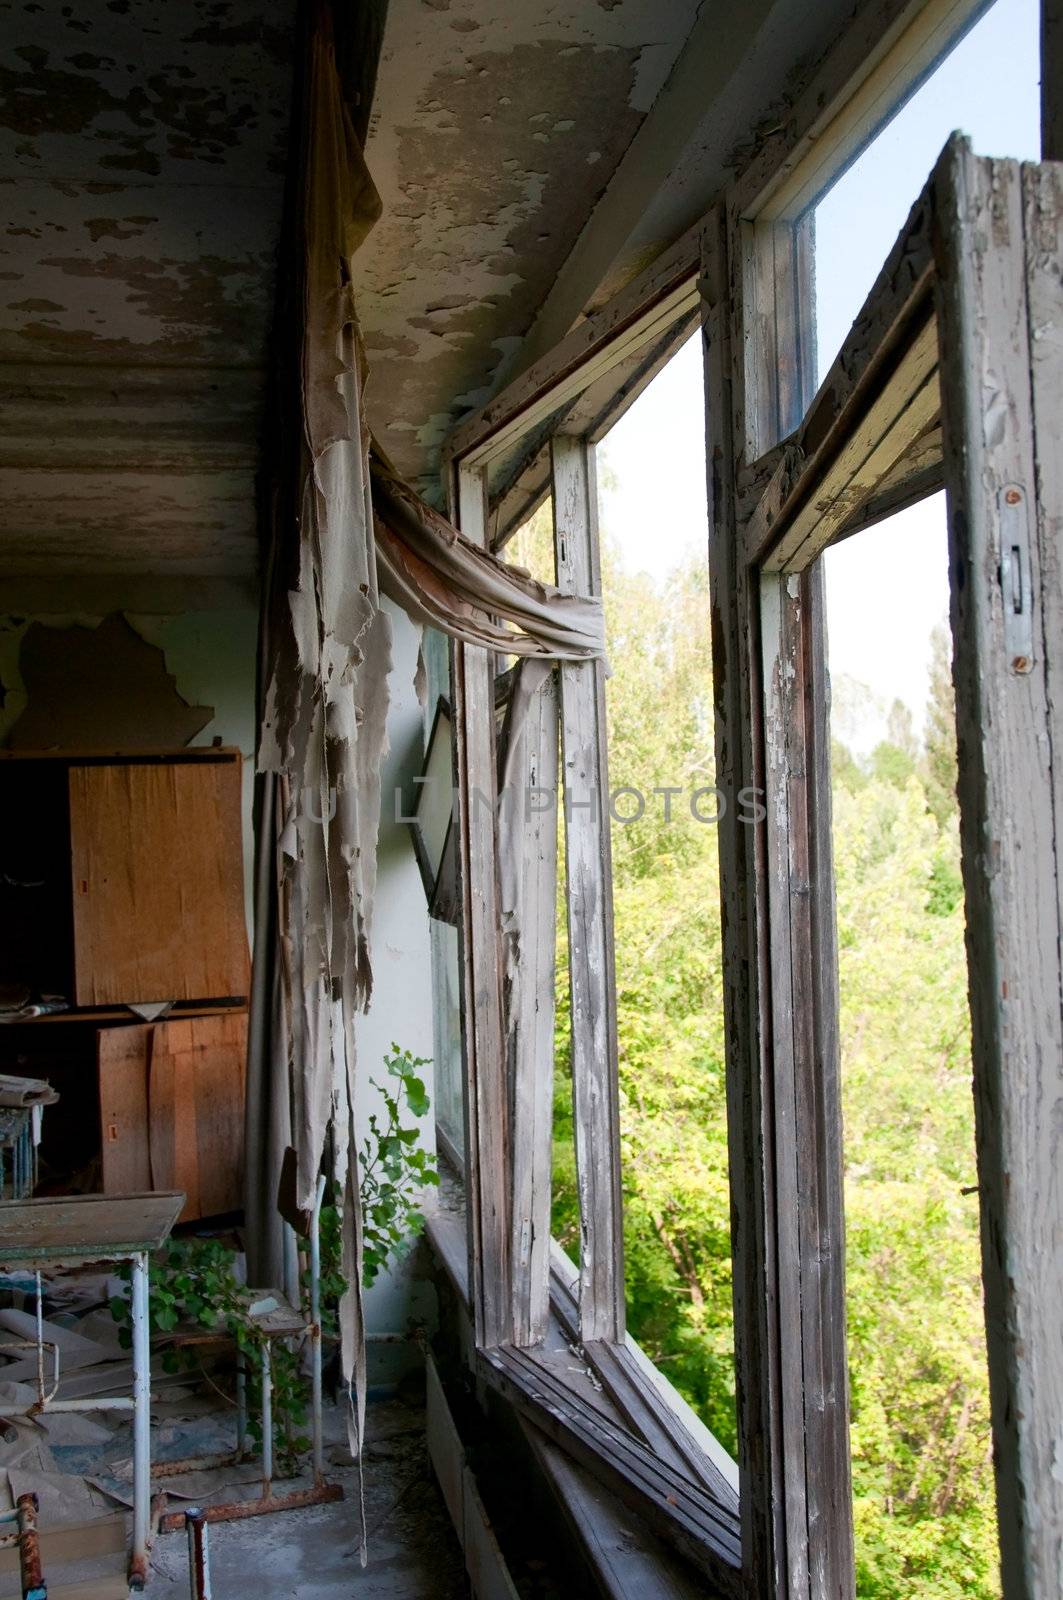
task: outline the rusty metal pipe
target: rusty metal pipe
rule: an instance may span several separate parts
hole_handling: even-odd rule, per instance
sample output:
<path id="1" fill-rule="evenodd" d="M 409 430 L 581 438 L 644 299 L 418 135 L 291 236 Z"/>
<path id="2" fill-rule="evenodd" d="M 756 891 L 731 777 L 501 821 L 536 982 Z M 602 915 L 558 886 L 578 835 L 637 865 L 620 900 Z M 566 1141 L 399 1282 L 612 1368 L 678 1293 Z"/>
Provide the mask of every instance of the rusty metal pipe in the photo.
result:
<path id="1" fill-rule="evenodd" d="M 184 1512 L 188 1539 L 191 1600 L 212 1600 L 212 1593 L 209 1558 L 209 1537 L 207 1520 L 201 1508 L 193 1507 Z"/>
<path id="2" fill-rule="evenodd" d="M 41 1563 L 37 1521 L 39 1505 L 36 1493 L 27 1493 L 18 1497 L 16 1504 L 19 1532 L 19 1546 L 22 1592 L 23 1600 L 47 1600 L 47 1591 Z"/>
<path id="3" fill-rule="evenodd" d="M 294 1491 L 282 1496 L 264 1496 L 256 1499 L 203 1507 L 201 1514 L 206 1522 L 238 1520 L 342 1500 L 344 1496 L 342 1486 L 335 1484 L 323 1484 L 307 1489 Z M 169 1514 L 161 1520 L 160 1532 L 179 1531 L 185 1524 L 185 1516 L 182 1512 Z"/>
<path id="4" fill-rule="evenodd" d="M 172 1460 L 156 1460 L 151 1465 L 151 1476 L 158 1478 L 167 1478 L 198 1471 L 220 1469 L 235 1465 L 241 1461 L 243 1452 L 237 1450 L 231 1452 L 188 1457 Z"/>

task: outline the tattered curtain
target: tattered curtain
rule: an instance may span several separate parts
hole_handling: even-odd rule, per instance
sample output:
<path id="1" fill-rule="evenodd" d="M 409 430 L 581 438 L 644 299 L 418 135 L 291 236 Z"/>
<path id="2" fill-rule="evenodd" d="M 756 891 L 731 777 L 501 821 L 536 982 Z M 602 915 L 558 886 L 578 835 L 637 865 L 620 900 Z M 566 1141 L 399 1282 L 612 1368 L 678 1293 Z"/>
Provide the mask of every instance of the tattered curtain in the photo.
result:
<path id="1" fill-rule="evenodd" d="M 271 496 L 270 579 L 263 609 L 255 950 L 247 1087 L 248 1254 L 258 1281 L 275 1281 L 284 1267 L 275 1199 L 284 1146 L 290 1140 L 297 1154 L 297 1204 L 309 1211 L 319 1171 L 329 1171 L 342 1206 L 343 1272 L 348 1286 L 340 1307 L 342 1369 L 351 1395 L 349 1436 L 353 1454 L 361 1453 L 365 1398 L 365 1342 L 362 1307 L 362 1231 L 354 1119 L 356 1069 L 355 1016 L 369 1005 L 372 988 L 370 949 L 391 650 L 390 624 L 379 598 L 383 591 L 415 618 L 465 641 L 524 657 L 590 659 L 604 650 L 600 602 L 563 594 L 476 548 L 407 486 L 371 446 L 363 408 L 365 365 L 355 309 L 353 257 L 381 210 L 344 102 L 325 8 L 321 6 L 309 34 L 297 210 L 298 247 L 293 277 L 301 439 L 287 492 Z M 532 693 L 547 668 L 538 667 L 523 687 Z"/>

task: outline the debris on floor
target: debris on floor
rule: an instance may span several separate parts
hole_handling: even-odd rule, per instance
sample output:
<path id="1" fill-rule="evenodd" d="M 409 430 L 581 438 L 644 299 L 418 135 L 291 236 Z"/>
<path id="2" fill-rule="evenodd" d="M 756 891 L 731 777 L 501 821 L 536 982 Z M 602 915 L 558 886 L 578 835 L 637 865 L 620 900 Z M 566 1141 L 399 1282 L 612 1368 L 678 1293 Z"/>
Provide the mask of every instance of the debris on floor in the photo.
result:
<path id="1" fill-rule="evenodd" d="M 413 1379 L 370 1398 L 363 1490 L 370 1563 L 363 1571 L 359 1561 L 359 1480 L 347 1449 L 344 1408 L 326 1400 L 323 1421 L 326 1476 L 344 1495 L 331 1503 L 213 1523 L 210 1529 L 210 1570 L 215 1600 L 254 1591 L 256 1600 L 318 1600 L 352 1587 L 367 1597 L 439 1600 L 466 1595 L 463 1558 L 430 1468 L 425 1442 L 423 1392 Z M 101 1410 L 24 1415 L 38 1393 L 36 1352 L 18 1348 L 4 1352 L 0 1370 L 0 1513 L 15 1513 L 20 1495 L 36 1495 L 42 1565 L 49 1588 L 89 1584 L 93 1598 L 125 1595 L 129 1512 L 132 1502 L 132 1431 L 129 1413 Z M 183 1526 L 186 1509 L 256 1501 L 261 1495 L 261 1463 L 251 1440 L 248 1458 L 235 1462 L 236 1408 L 232 1358 L 207 1352 L 194 1370 L 165 1371 L 157 1353 L 153 1356 L 151 1423 L 152 1488 L 157 1516 L 168 1512 L 180 1531 L 159 1533 L 152 1544 L 147 1588 L 162 1600 L 184 1600 L 190 1591 L 189 1542 Z M 43 1337 L 61 1347 L 58 1399 L 118 1396 L 130 1392 L 130 1363 L 108 1304 L 126 1286 L 105 1272 L 56 1270 L 44 1284 Z M 35 1285 L 12 1273 L 0 1276 L 0 1346 L 36 1335 Z M 0 1546 L 0 1596 L 21 1593 L 18 1542 Z M 313 1488 L 310 1458 L 304 1455 L 295 1476 L 274 1485 L 276 1494 Z M 229 1455 L 228 1462 L 167 1475 L 166 1465 Z"/>

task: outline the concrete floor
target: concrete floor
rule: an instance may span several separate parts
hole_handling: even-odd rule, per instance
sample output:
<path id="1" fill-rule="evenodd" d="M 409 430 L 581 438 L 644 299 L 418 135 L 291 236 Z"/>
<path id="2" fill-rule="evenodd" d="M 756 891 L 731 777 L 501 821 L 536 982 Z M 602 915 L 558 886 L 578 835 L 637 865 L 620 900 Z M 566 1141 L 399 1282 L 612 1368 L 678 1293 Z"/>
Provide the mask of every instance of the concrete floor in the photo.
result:
<path id="1" fill-rule="evenodd" d="M 368 1564 L 363 1569 L 358 1558 L 358 1475 L 347 1452 L 344 1417 L 337 1405 L 325 1405 L 326 1475 L 344 1488 L 343 1501 L 209 1526 L 213 1600 L 331 1600 L 350 1593 L 373 1600 L 462 1600 L 468 1595 L 462 1553 L 427 1458 L 423 1397 L 418 1378 L 409 1378 L 392 1394 L 369 1401 L 364 1471 Z M 233 1414 L 207 1397 L 163 1402 L 153 1417 L 153 1461 L 232 1448 Z M 203 1505 L 257 1497 L 255 1464 L 156 1481 L 171 1491 L 169 1510 L 177 1512 L 194 1500 Z M 190 1592 L 186 1534 L 182 1532 L 160 1535 L 153 1546 L 146 1600 L 186 1600 Z M 121 1488 L 129 1446 L 126 1426 L 115 1429 L 110 1445 L 95 1449 L 92 1463 L 69 1452 L 63 1468 L 81 1488 L 84 1474 Z M 46 1568 L 49 1590 L 104 1579 L 111 1583 L 124 1572 L 125 1558 L 117 1555 Z M 275 1493 L 309 1485 L 308 1477 L 275 1484 Z M 17 1575 L 4 1573 L 0 1593 L 17 1593 Z"/>
<path id="2" fill-rule="evenodd" d="M 337 1409 L 330 1406 L 326 1426 L 334 1441 L 327 1449 L 328 1476 L 345 1490 L 344 1501 L 298 1511 L 211 1525 L 209 1538 L 214 1600 L 240 1596 L 240 1600 L 330 1600 L 349 1592 L 375 1600 L 456 1600 L 467 1595 L 462 1554 L 428 1461 L 424 1438 L 424 1411 L 419 1399 L 395 1398 L 376 1401 L 369 1406 L 364 1485 L 369 1564 L 361 1568 L 358 1550 L 358 1476 L 341 1439 L 343 1424 Z M 185 1534 L 161 1536 L 153 1551 L 149 1600 L 185 1600 L 190 1592 Z"/>

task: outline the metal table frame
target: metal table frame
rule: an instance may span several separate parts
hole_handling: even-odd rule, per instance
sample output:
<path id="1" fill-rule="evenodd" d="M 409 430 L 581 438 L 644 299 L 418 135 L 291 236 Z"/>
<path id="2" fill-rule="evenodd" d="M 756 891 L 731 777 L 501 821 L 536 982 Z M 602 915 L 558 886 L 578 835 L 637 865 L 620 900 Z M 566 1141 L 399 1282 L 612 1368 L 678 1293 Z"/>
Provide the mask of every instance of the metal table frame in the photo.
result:
<path id="1" fill-rule="evenodd" d="M 133 1411 L 133 1535 L 128 1574 L 131 1589 L 142 1589 L 146 1583 L 151 1511 L 150 1418 L 150 1353 L 148 1257 L 165 1242 L 185 1202 L 184 1194 L 169 1192 L 115 1197 L 91 1196 L 0 1202 L 0 1266 L 20 1265 L 37 1273 L 37 1340 L 17 1342 L 20 1347 L 37 1349 L 37 1401 L 22 1414 L 36 1415 L 46 1411 Z M 41 1269 L 127 1261 L 132 1265 L 131 1289 L 133 1396 L 61 1400 L 54 1398 L 59 1384 L 59 1348 L 43 1338 Z M 54 1352 L 52 1389 L 45 1391 L 44 1352 L 46 1345 Z"/>

